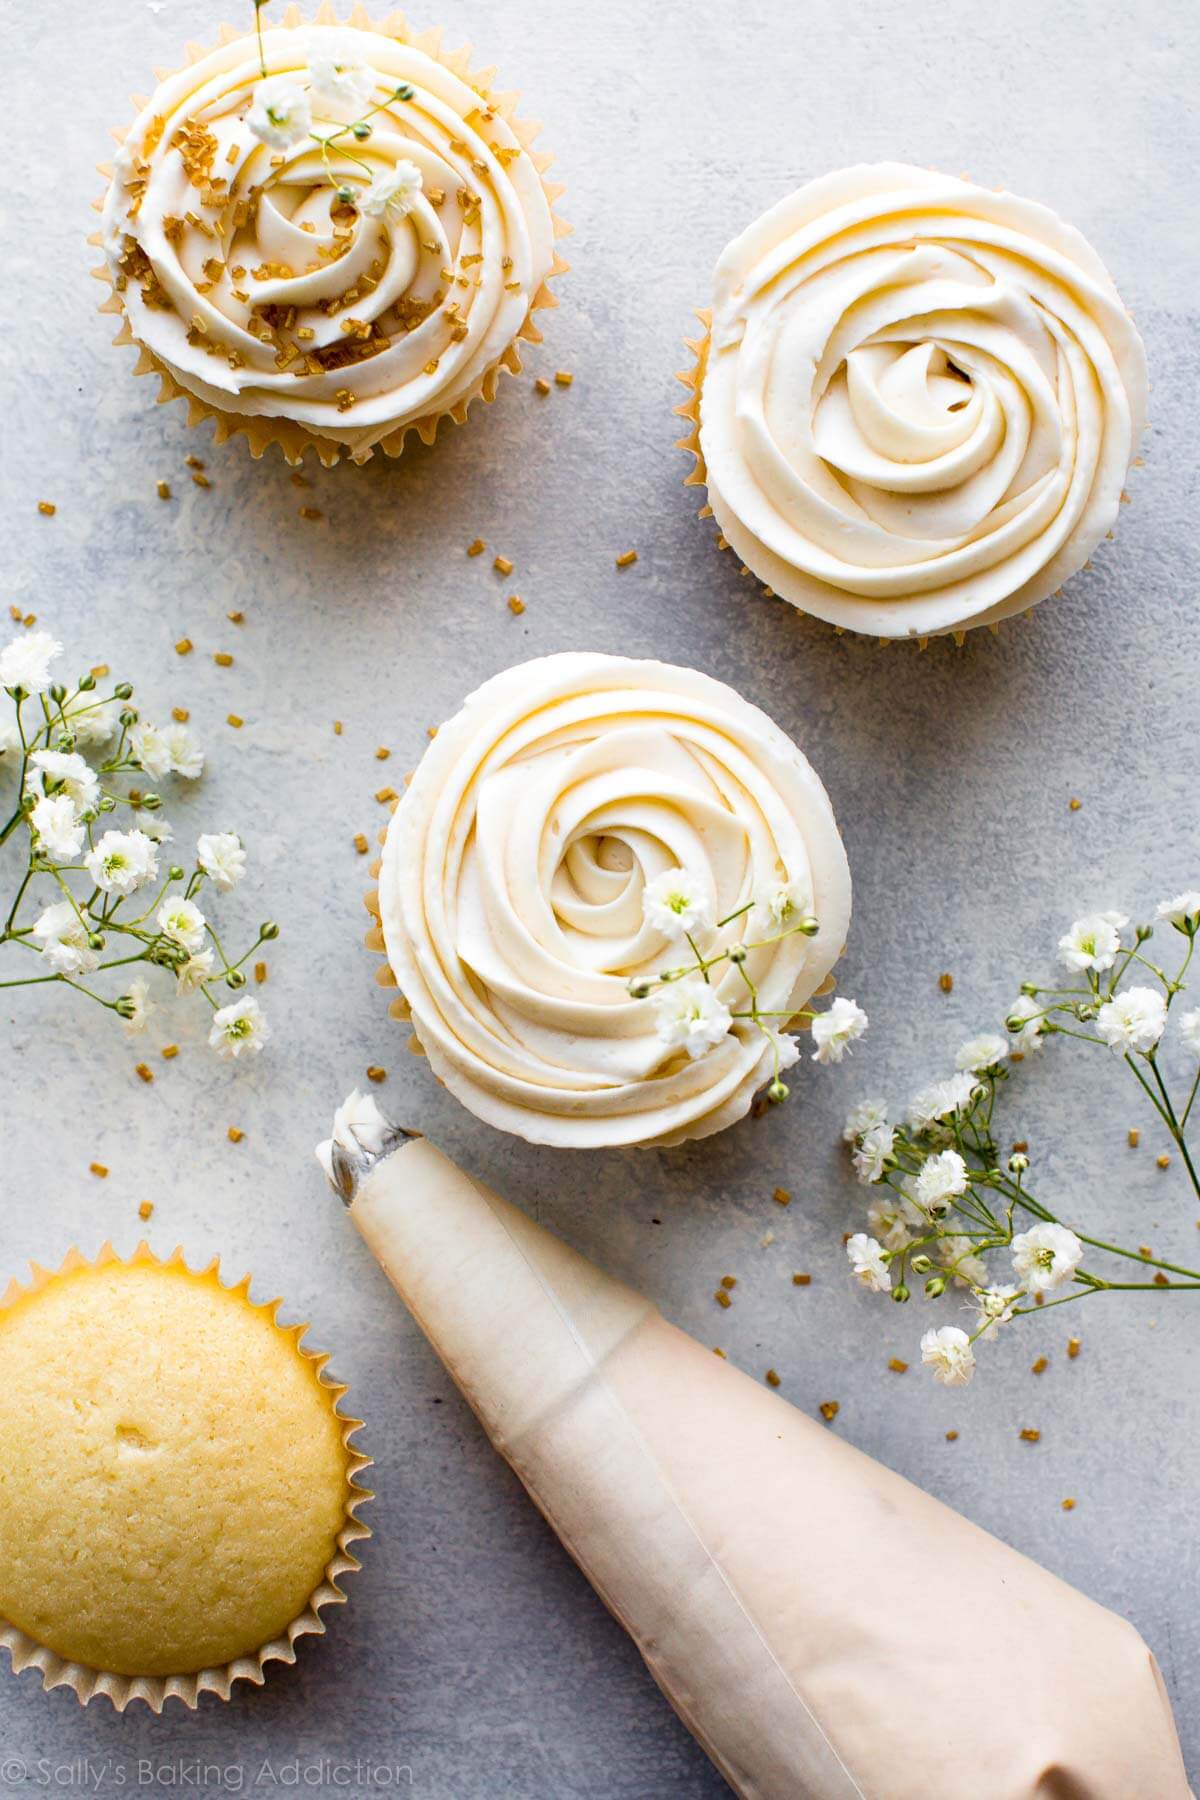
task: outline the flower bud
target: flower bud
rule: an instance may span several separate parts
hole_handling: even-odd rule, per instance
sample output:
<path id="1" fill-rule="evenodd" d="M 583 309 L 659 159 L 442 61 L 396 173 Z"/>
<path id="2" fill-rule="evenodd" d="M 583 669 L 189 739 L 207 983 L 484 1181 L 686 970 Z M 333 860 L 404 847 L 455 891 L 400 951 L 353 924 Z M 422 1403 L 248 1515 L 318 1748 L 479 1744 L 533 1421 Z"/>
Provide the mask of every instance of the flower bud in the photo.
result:
<path id="1" fill-rule="evenodd" d="M 280 926 L 273 920 L 268 920 L 261 925 L 259 935 L 262 941 L 272 941 L 278 938 L 280 934 Z"/>
<path id="2" fill-rule="evenodd" d="M 169 880 L 174 881 L 178 881 L 183 879 L 185 871 L 179 864 L 172 864 L 168 871 Z"/>
<path id="3" fill-rule="evenodd" d="M 128 728 L 136 724 L 138 715 L 134 710 L 126 708 L 122 710 L 119 716 L 119 721 L 123 727 Z"/>
<path id="4" fill-rule="evenodd" d="M 1023 982 L 1020 987 L 1021 994 L 1027 997 L 1036 997 L 1039 992 L 1037 985 L 1031 982 Z"/>
<path id="5" fill-rule="evenodd" d="M 102 934 L 93 932 L 88 934 L 88 945 L 91 950 L 96 951 L 102 951 L 105 946 L 105 939 Z"/>
<path id="6" fill-rule="evenodd" d="M 815 936 L 819 930 L 819 922 L 814 916 L 808 915 L 799 920 L 792 929 L 802 935 L 809 937 Z"/>
<path id="7" fill-rule="evenodd" d="M 77 684 L 78 691 L 83 692 L 89 692 L 95 689 L 96 683 L 95 677 L 89 672 L 79 677 Z"/>
<path id="8" fill-rule="evenodd" d="M 894 1303 L 906 1303 L 910 1297 L 910 1291 L 904 1283 L 900 1281 L 892 1290 L 891 1297 Z"/>
<path id="9" fill-rule="evenodd" d="M 355 192 L 353 188 L 347 185 L 340 185 L 336 191 L 336 198 L 339 203 L 345 206 L 353 206 L 355 201 Z"/>
<path id="10" fill-rule="evenodd" d="M 246 985 L 246 976 L 240 968 L 229 969 L 225 977 L 226 985 L 231 989 L 240 989 Z"/>
<path id="11" fill-rule="evenodd" d="M 946 1280 L 942 1275 L 934 1275 L 926 1282 L 924 1290 L 926 1297 L 932 1299 L 940 1297 L 945 1292 Z"/>
<path id="12" fill-rule="evenodd" d="M 933 1266 L 930 1258 L 923 1253 L 919 1253 L 910 1259 L 910 1267 L 915 1274 L 922 1275 L 928 1274 Z"/>
<path id="13" fill-rule="evenodd" d="M 74 751 L 76 744 L 76 738 L 74 733 L 69 730 L 60 734 L 56 746 L 59 750 L 65 753 L 70 753 Z"/>
<path id="14" fill-rule="evenodd" d="M 1153 927 L 1148 924 L 1140 924 L 1135 927 L 1135 939 L 1138 944 L 1144 943 L 1153 936 Z"/>
<path id="15" fill-rule="evenodd" d="M 790 1090 L 786 1084 L 777 1077 L 769 1085 L 767 1089 L 767 1096 L 770 1101 L 777 1104 L 784 1102 L 789 1096 Z"/>
<path id="16" fill-rule="evenodd" d="M 123 995 L 114 1004 L 116 1012 L 124 1019 L 130 1019 L 135 1016 L 137 1009 L 137 1004 L 132 995 Z"/>
<path id="17" fill-rule="evenodd" d="M 394 98 L 401 101 L 410 101 L 414 96 L 415 89 L 409 84 L 403 82 L 395 89 Z"/>
<path id="18" fill-rule="evenodd" d="M 100 798 L 98 804 L 98 810 L 102 813 L 108 813 L 114 811 L 116 807 L 116 801 L 111 795 L 103 794 Z"/>
<path id="19" fill-rule="evenodd" d="M 651 982 L 644 978 L 631 980 L 627 987 L 632 999 L 643 1000 L 649 997 L 652 987 Z"/>
<path id="20" fill-rule="evenodd" d="M 1076 1009 L 1076 1015 L 1079 1020 L 1086 1022 L 1094 1020 L 1097 1016 L 1099 1008 L 1095 1003 L 1088 1002 L 1079 1005 Z"/>
<path id="21" fill-rule="evenodd" d="M 743 944 L 737 943 L 732 946 L 728 953 L 728 958 L 731 964 L 738 966 L 742 965 L 746 960 L 748 952 Z"/>
<path id="22" fill-rule="evenodd" d="M 161 797 L 154 793 L 147 793 L 140 798 L 140 805 L 143 810 L 153 812 L 160 809 L 162 804 Z"/>
<path id="23" fill-rule="evenodd" d="M 1029 1168 L 1029 1158 L 1026 1154 L 1019 1152 L 1011 1156 L 1008 1163 L 1008 1168 L 1011 1173 L 1017 1175 L 1023 1174 Z"/>
<path id="24" fill-rule="evenodd" d="M 50 699 L 57 705 L 61 705 L 66 697 L 67 690 L 65 686 L 60 683 L 55 683 L 50 686 L 48 691 Z"/>
<path id="25" fill-rule="evenodd" d="M 365 141 L 372 134 L 372 127 L 365 119 L 357 122 L 351 127 L 352 133 L 356 140 Z"/>
<path id="26" fill-rule="evenodd" d="M 128 683 L 121 683 L 114 688 L 114 697 L 123 701 L 127 701 L 132 697 L 133 691 L 132 685 Z"/>

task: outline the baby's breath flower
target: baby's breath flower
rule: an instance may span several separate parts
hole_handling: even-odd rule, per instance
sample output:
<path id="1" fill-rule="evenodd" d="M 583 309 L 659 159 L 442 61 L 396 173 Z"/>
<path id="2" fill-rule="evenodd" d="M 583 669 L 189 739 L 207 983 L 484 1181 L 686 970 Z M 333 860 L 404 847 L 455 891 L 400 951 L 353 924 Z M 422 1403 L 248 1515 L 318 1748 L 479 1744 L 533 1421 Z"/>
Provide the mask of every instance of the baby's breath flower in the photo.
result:
<path id="1" fill-rule="evenodd" d="M 269 1035 L 269 1026 L 256 1000 L 251 996 L 244 996 L 215 1012 L 212 1020 L 208 1043 L 219 1056 L 237 1058 L 244 1054 L 258 1054 Z"/>
<path id="2" fill-rule="evenodd" d="M 1114 998 L 1101 1006 L 1096 1018 L 1097 1031 L 1109 1047 L 1121 1054 L 1135 1052 L 1146 1053 L 1154 1049 L 1163 1034 L 1166 1022 L 1166 1002 L 1158 990 L 1139 986 L 1119 991 Z"/>
<path id="3" fill-rule="evenodd" d="M 1042 1005 L 1036 998 L 1020 994 L 1006 1016 L 1005 1022 L 1016 1048 L 1027 1055 L 1035 1052 L 1043 1046 L 1049 1027 Z"/>
<path id="4" fill-rule="evenodd" d="M 964 1071 L 928 1085 L 916 1095 L 910 1105 L 906 1121 L 917 1131 L 927 1129 L 969 1106 L 976 1084 L 969 1073 Z"/>
<path id="5" fill-rule="evenodd" d="M 1200 927 L 1200 890 L 1188 890 L 1159 904 L 1156 910 L 1158 918 L 1167 920 L 1178 930 L 1188 936 L 1193 936 Z"/>
<path id="6" fill-rule="evenodd" d="M 93 692 L 85 691 L 66 703 L 63 710 L 70 730 L 79 744 L 90 746 L 106 744 L 117 730 L 120 702 L 114 699 L 97 700 Z"/>
<path id="7" fill-rule="evenodd" d="M 39 850 L 50 860 L 61 864 L 71 862 L 81 854 L 85 834 L 73 801 L 67 793 L 61 793 L 50 797 L 44 796 L 36 802 L 31 815 L 32 824 L 37 836 Z"/>
<path id="8" fill-rule="evenodd" d="M 129 730 L 129 748 L 132 759 L 153 780 L 159 780 L 171 771 L 171 757 L 165 736 L 156 726 L 147 722 L 139 722 Z"/>
<path id="9" fill-rule="evenodd" d="M 747 936 L 752 939 L 777 935 L 797 925 L 807 915 L 809 904 L 809 889 L 798 881 L 780 882 L 756 897 L 747 924 Z"/>
<path id="10" fill-rule="evenodd" d="M 1112 967 L 1120 947 L 1120 931 L 1129 922 L 1126 916 L 1113 910 L 1086 915 L 1074 921 L 1069 932 L 1059 940 L 1060 958 L 1069 968 L 1079 971 L 1092 970 L 1102 972 Z"/>
<path id="11" fill-rule="evenodd" d="M 873 1126 L 863 1133 L 851 1155 L 858 1180 L 866 1186 L 880 1180 L 885 1172 L 888 1159 L 893 1155 L 895 1132 L 887 1123 Z"/>
<path id="12" fill-rule="evenodd" d="M 139 821 L 139 829 L 156 844 L 170 843 L 174 837 L 173 827 L 159 811 L 151 813 L 141 813 Z"/>
<path id="13" fill-rule="evenodd" d="M 1195 1055 L 1200 1055 L 1200 1009 L 1193 1009 L 1180 1016 L 1180 1035 L 1186 1047 Z"/>
<path id="14" fill-rule="evenodd" d="M 123 999 L 127 1003 L 121 1014 L 125 1031 L 132 1035 L 138 1034 L 145 1030 L 149 1016 L 156 1009 L 148 997 L 148 984 L 143 978 L 137 977 L 131 982 Z"/>
<path id="15" fill-rule="evenodd" d="M 943 1218 L 950 1212 L 952 1200 L 966 1191 L 969 1177 L 967 1167 L 961 1155 L 953 1149 L 947 1149 L 927 1159 L 916 1176 L 913 1186 L 913 1197 L 918 1207 L 931 1218 Z"/>
<path id="16" fill-rule="evenodd" d="M 85 858 L 85 866 L 96 886 L 106 893 L 127 896 L 157 876 L 156 847 L 145 833 L 136 829 L 129 832 L 106 831 Z"/>
<path id="17" fill-rule="evenodd" d="M 868 1025 L 867 1015 L 853 999 L 838 996 L 826 1011 L 815 1016 L 812 1021 L 812 1035 L 815 1047 L 812 1059 L 822 1064 L 840 1062 L 849 1049 L 850 1044 L 862 1036 Z"/>
<path id="18" fill-rule="evenodd" d="M 308 92 L 293 76 L 281 74 L 258 81 L 254 89 L 253 100 L 247 119 L 248 128 L 258 140 L 273 149 L 287 151 L 310 134 L 312 121 L 311 106 Z"/>
<path id="19" fill-rule="evenodd" d="M 987 1268 L 982 1256 L 974 1248 L 974 1241 L 964 1234 L 949 1233 L 941 1236 L 937 1243 L 937 1253 L 940 1261 L 959 1286 L 977 1288 L 985 1284 L 987 1280 Z"/>
<path id="20" fill-rule="evenodd" d="M 246 863 L 245 852 L 240 839 L 235 833 L 200 834 L 197 846 L 197 863 L 221 891 L 229 891 L 244 876 Z"/>
<path id="21" fill-rule="evenodd" d="M 982 1072 L 999 1066 L 1009 1054 L 1008 1038 L 993 1033 L 980 1035 L 969 1040 L 962 1045 L 956 1057 L 956 1067 L 957 1071 Z"/>
<path id="22" fill-rule="evenodd" d="M 920 1216 L 905 1199 L 887 1188 L 868 1208 L 867 1217 L 872 1233 L 885 1249 L 895 1251 L 902 1249 L 912 1242 L 912 1226 L 922 1224 Z"/>
<path id="23" fill-rule="evenodd" d="M 1010 1286 L 982 1287 L 974 1296 L 978 1314 L 978 1337 L 989 1342 L 996 1338 L 999 1327 L 1012 1321 L 1015 1303 L 1022 1297 L 1023 1289 Z"/>
<path id="24" fill-rule="evenodd" d="M 698 975 L 690 975 L 661 989 L 654 997 L 657 1033 L 661 1042 L 670 1049 L 685 1049 L 689 1058 L 694 1060 L 725 1040 L 732 1023 L 731 1015 L 711 985 Z"/>
<path id="25" fill-rule="evenodd" d="M 48 965 L 54 972 L 70 976 L 88 973 L 96 968 L 100 958 L 89 942 L 90 933 L 73 906 L 68 901 L 60 901 L 46 908 L 32 925 L 31 935 Z"/>
<path id="26" fill-rule="evenodd" d="M 1011 1245 L 1014 1270 L 1026 1288 L 1033 1293 L 1052 1291 L 1073 1278 L 1083 1258 L 1083 1245 L 1075 1233 L 1058 1223 L 1038 1223 L 1028 1231 L 1014 1237 Z"/>
<path id="27" fill-rule="evenodd" d="M 859 1282 L 871 1292 L 887 1292 L 891 1290 L 891 1277 L 883 1252 L 883 1248 L 877 1240 L 864 1233 L 855 1233 L 847 1240 L 845 1250 L 854 1275 Z"/>
<path id="28" fill-rule="evenodd" d="M 35 784 L 36 776 L 40 775 L 43 793 L 60 790 L 67 794 L 80 812 L 96 808 L 100 795 L 99 783 L 95 772 L 81 755 L 42 749 L 33 751 L 29 758 L 31 773 L 28 779 L 30 786 Z"/>
<path id="29" fill-rule="evenodd" d="M 156 920 L 159 930 L 163 935 L 193 954 L 201 949 L 206 937 L 206 922 L 203 914 L 192 900 L 180 897 L 166 899 L 157 911 Z"/>
<path id="30" fill-rule="evenodd" d="M 368 109 L 377 81 L 375 71 L 360 61 L 355 40 L 348 33 L 326 31 L 309 43 L 308 70 L 311 99 L 325 116 L 340 121 L 355 121 Z"/>
<path id="31" fill-rule="evenodd" d="M 712 905 L 707 889 L 695 875 L 683 868 L 675 868 L 662 873 L 647 883 L 642 896 L 643 914 L 645 921 L 669 938 L 678 939 L 709 930 L 713 921 Z"/>
<path id="32" fill-rule="evenodd" d="M 923 1364 L 931 1368 L 935 1379 L 946 1386 L 963 1386 L 969 1382 L 975 1370 L 975 1359 L 968 1336 L 960 1327 L 944 1326 L 927 1330 L 922 1336 L 920 1345 Z"/>
<path id="33" fill-rule="evenodd" d="M 26 632 L 13 639 L 0 653 L 0 687 L 11 690 L 19 687 L 28 695 L 44 694 L 52 684 L 48 666 L 62 651 L 62 645 L 46 631 Z"/>
<path id="34" fill-rule="evenodd" d="M 422 173 L 415 163 L 402 159 L 388 173 L 377 175 L 361 200 L 362 211 L 369 217 L 405 217 L 412 211 L 422 187 Z"/>
<path id="35" fill-rule="evenodd" d="M 174 723 L 164 729 L 162 734 L 168 755 L 170 772 L 188 780 L 196 779 L 202 774 L 204 766 L 204 755 L 196 745 L 191 733 L 185 725 Z"/>
<path id="36" fill-rule="evenodd" d="M 843 1131 L 843 1140 L 850 1144 L 873 1128 L 887 1123 L 887 1103 L 882 1099 L 864 1098 L 851 1109 L 847 1116 Z"/>
<path id="37" fill-rule="evenodd" d="M 194 991 L 212 978 L 214 966 L 214 953 L 210 948 L 192 954 L 176 968 L 177 987 L 180 992 L 187 993 Z"/>

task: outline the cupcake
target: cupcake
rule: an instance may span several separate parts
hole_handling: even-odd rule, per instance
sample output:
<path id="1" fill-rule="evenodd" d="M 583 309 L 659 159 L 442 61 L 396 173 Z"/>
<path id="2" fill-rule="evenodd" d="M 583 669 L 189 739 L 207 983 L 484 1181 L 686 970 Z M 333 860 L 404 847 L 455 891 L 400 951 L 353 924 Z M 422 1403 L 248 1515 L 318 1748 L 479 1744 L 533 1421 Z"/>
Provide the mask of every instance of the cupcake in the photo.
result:
<path id="1" fill-rule="evenodd" d="M 368 1462 L 348 1442 L 359 1424 L 336 1410 L 343 1389 L 324 1376 L 325 1359 L 301 1347 L 305 1326 L 281 1328 L 273 1306 L 255 1306 L 248 1298 L 249 1277 L 233 1290 L 221 1285 L 216 1265 L 194 1274 L 177 1253 L 164 1264 L 143 1246 L 126 1262 L 106 1248 L 93 1264 L 74 1251 L 55 1275 L 35 1269 L 31 1288 L 14 1283 L 0 1302 L 0 1357 L 7 1375 L 0 1394 L 0 1640 L 10 1648 L 14 1670 L 37 1664 L 47 1686 L 70 1684 L 83 1702 L 102 1692 L 119 1708 L 139 1698 L 158 1710 L 170 1695 L 193 1707 L 204 1690 L 227 1698 L 234 1679 L 262 1682 L 268 1659 L 295 1660 L 294 1638 L 323 1630 L 320 1607 L 345 1599 L 336 1581 L 357 1563 L 347 1546 L 369 1534 L 354 1513 L 368 1495 L 355 1478 Z"/>
<path id="2" fill-rule="evenodd" d="M 524 663 L 488 680 L 431 742 L 387 830 L 369 945 L 385 952 L 417 1041 L 439 1079 L 480 1119 L 534 1142 L 563 1147 L 670 1144 L 715 1133 L 742 1116 L 765 1083 L 781 1098 L 781 1074 L 798 1056 L 788 1025 L 823 986 L 845 942 L 851 896 L 846 858 L 827 795 L 806 759 L 767 716 L 724 684 L 686 668 L 591 653 L 566 653 Z"/>
<path id="3" fill-rule="evenodd" d="M 996 623 L 1058 592 L 1115 525 L 1127 472 L 1145 422 L 1146 366 L 1142 342 L 1097 254 L 1080 234 L 1042 205 L 919 168 L 884 163 L 841 171 L 807 184 L 751 225 L 721 256 L 694 368 L 681 378 L 694 394 L 679 412 L 692 421 L 693 482 L 703 482 L 723 540 L 774 593 L 835 626 L 883 638 L 922 638 Z"/>
<path id="4" fill-rule="evenodd" d="M 345 451 L 361 462 L 377 447 L 398 455 L 410 429 L 430 442 L 443 415 L 462 423 L 474 398 L 493 399 L 500 368 L 519 371 L 518 339 L 539 340 L 532 313 L 554 303 L 545 282 L 567 266 L 556 255 L 552 201 L 559 191 L 541 178 L 549 160 L 529 148 L 537 130 L 515 120 L 513 95 L 493 92 L 490 72 L 471 80 L 468 51 L 442 52 L 439 32 L 411 35 L 399 14 L 376 26 L 359 6 L 345 28 L 325 6 L 311 25 L 290 8 L 282 25 L 241 35 L 226 29 L 218 49 L 191 53 L 186 67 L 162 81 L 125 135 L 102 207 L 103 277 L 112 283 L 109 309 L 125 315 L 117 341 L 141 346 L 140 371 L 162 375 L 164 397 L 188 396 L 193 420 L 215 416 L 219 440 L 243 430 L 255 455 L 275 441 L 293 463 L 311 443 L 327 463 Z"/>

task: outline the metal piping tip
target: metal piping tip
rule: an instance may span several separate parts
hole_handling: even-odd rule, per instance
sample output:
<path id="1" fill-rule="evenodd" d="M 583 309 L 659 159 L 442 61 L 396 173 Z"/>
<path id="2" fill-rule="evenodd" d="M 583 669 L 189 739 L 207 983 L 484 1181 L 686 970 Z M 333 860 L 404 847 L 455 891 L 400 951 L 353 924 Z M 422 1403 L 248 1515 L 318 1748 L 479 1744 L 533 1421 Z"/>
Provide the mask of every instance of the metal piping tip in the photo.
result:
<path id="1" fill-rule="evenodd" d="M 404 1144 L 422 1135 L 391 1123 L 383 1114 L 372 1096 L 355 1089 L 336 1111 L 331 1136 L 316 1146 L 315 1154 L 334 1192 L 348 1210 L 352 1206 L 362 1180 L 375 1165 Z"/>

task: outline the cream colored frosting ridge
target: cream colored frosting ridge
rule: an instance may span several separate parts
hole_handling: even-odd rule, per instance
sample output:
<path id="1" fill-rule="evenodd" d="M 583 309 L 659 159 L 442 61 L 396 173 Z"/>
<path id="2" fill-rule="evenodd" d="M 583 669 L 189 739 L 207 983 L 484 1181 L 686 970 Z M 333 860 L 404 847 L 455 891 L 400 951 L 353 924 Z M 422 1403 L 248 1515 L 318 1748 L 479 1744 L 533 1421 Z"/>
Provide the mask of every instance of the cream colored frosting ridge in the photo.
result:
<path id="1" fill-rule="evenodd" d="M 361 451 L 394 432 L 447 412 L 469 400 L 520 332 L 554 263 L 554 220 L 536 167 L 502 106 L 427 52 L 378 28 L 312 26 L 263 32 L 267 76 L 293 82 L 310 95 L 312 131 L 282 151 L 258 139 L 248 125 L 262 73 L 254 34 L 231 40 L 162 82 L 123 144 L 103 208 L 102 243 L 133 333 L 189 392 L 219 411 L 284 419 Z M 323 59 L 366 67 L 375 79 L 365 102 L 333 106 L 313 90 L 309 64 Z M 421 182 L 408 212 L 393 204 L 373 217 L 361 209 L 372 184 L 410 166 Z M 361 141 L 345 126 L 365 115 L 371 130 Z"/>
<path id="2" fill-rule="evenodd" d="M 793 933 L 749 951 L 745 967 L 757 988 L 760 1008 L 780 1025 L 822 985 L 843 946 L 849 921 L 850 875 L 827 795 L 804 756 L 766 715 L 720 682 L 682 667 L 590 653 L 564 653 L 520 665 L 490 679 L 436 735 L 390 823 L 382 866 L 378 908 L 389 961 L 412 1012 L 414 1030 L 435 1072 L 464 1104 L 488 1122 L 534 1141 L 569 1147 L 673 1142 L 716 1132 L 740 1117 L 772 1072 L 773 1049 L 758 1026 L 737 1020 L 725 1040 L 694 1060 L 665 1047 L 655 1030 L 653 1005 L 630 997 L 629 980 L 687 961 L 687 954 L 643 919 L 642 890 L 660 872 L 685 867 L 703 882 L 718 921 L 781 881 L 796 883 L 819 927 L 812 939 Z M 745 1002 L 746 984 L 726 962 L 712 973 L 719 997 L 732 1008 Z M 744 917 L 710 934 L 702 949 L 747 939 Z"/>
<path id="3" fill-rule="evenodd" d="M 922 636 L 993 623 L 1046 597 L 1082 566 L 1116 520 L 1126 474 L 1145 420 L 1146 372 L 1143 344 L 1103 265 L 1086 240 L 1043 205 L 916 167 L 883 164 L 851 168 L 811 182 L 770 210 L 730 245 L 718 262 L 710 344 L 700 392 L 700 445 L 712 509 L 725 536 L 756 575 L 797 607 L 839 626 L 884 637 Z"/>

